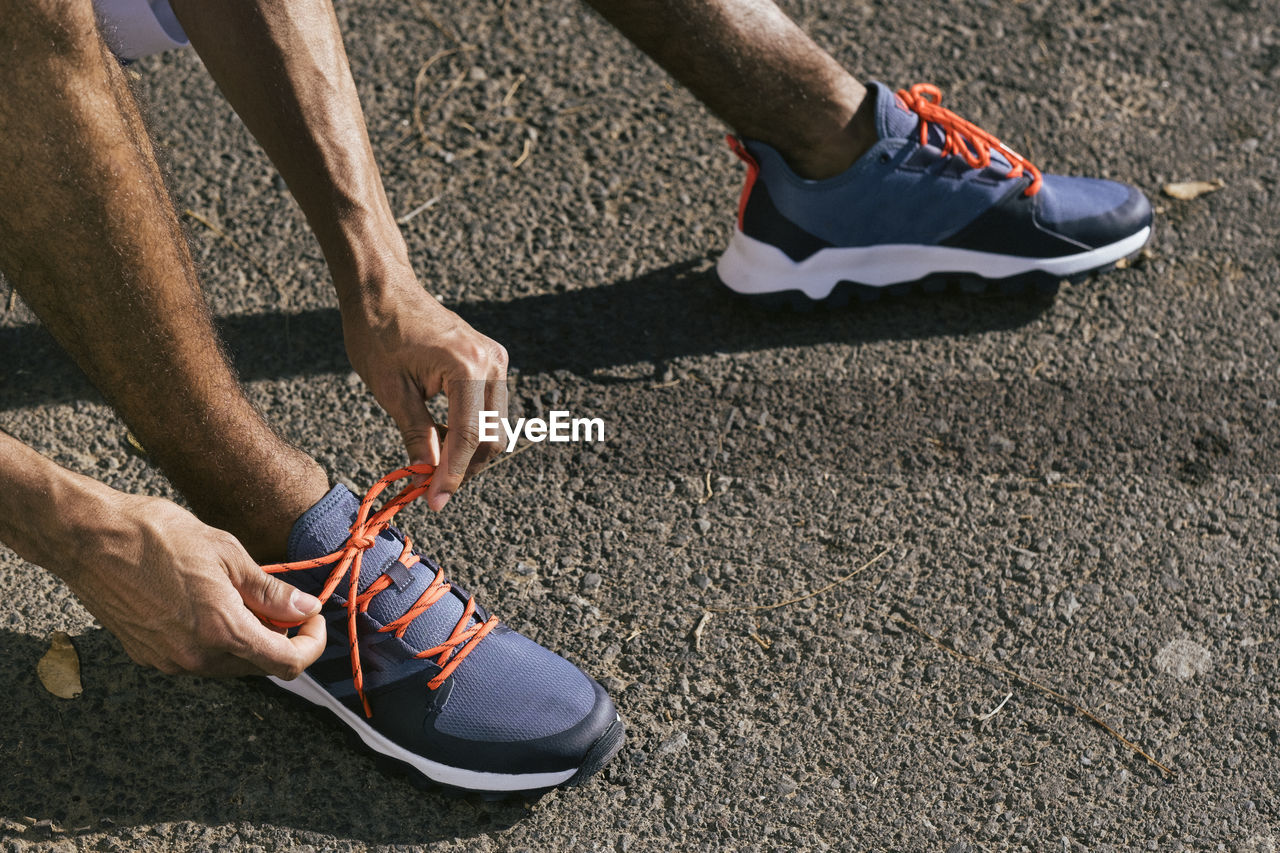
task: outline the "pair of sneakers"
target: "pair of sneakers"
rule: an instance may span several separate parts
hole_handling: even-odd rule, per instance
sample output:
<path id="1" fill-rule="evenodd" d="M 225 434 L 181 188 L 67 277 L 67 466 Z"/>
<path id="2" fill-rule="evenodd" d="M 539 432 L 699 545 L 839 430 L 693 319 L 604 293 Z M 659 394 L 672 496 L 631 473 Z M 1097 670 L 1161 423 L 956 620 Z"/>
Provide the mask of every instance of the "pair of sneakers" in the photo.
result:
<path id="1" fill-rule="evenodd" d="M 330 641 L 326 653 L 300 677 L 277 685 L 336 715 L 371 748 L 442 786 L 488 793 L 530 791 L 580 783 L 604 765 L 622 746 L 625 726 L 606 691 L 575 666 L 492 618 L 391 524 L 392 516 L 426 489 L 407 485 L 375 511 L 373 502 L 392 483 L 429 470 L 405 468 L 379 481 L 362 500 L 338 485 L 296 523 L 288 544 L 288 563 L 266 568 L 323 600 Z M 1115 182 L 1044 174 L 990 135 L 941 107 L 938 90 L 924 85 L 896 92 L 872 82 L 879 142 L 843 174 L 822 182 L 801 179 L 768 145 L 731 138 L 730 144 L 749 167 L 734 235 L 716 270 L 727 288 L 754 299 L 797 306 L 944 287 L 955 279 L 964 289 L 1053 290 L 1059 282 L 1105 268 L 1140 250 L 1151 234 L 1151 206 L 1138 190 Z"/>

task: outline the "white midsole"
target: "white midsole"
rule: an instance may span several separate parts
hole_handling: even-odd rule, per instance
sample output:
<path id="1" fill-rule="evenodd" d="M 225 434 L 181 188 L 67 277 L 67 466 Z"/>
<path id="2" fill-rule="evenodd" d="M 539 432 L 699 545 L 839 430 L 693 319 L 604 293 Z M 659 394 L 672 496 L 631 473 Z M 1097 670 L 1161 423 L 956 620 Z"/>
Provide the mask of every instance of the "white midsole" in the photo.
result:
<path id="1" fill-rule="evenodd" d="M 886 244 L 864 247 L 823 249 L 799 262 L 791 260 L 779 247 L 751 238 L 736 228 L 730 243 L 717 265 L 717 272 L 726 286 L 739 293 L 750 295 L 798 289 L 811 299 L 825 299 L 841 280 L 877 287 L 915 281 L 937 273 L 966 273 L 996 279 L 1037 271 L 1064 277 L 1104 266 L 1138 251 L 1150 238 L 1151 226 L 1107 246 L 1072 255 L 1050 258 L 1022 257 L 948 247 L 907 244 Z"/>
<path id="2" fill-rule="evenodd" d="M 360 716 L 350 710 L 307 675 L 303 674 L 291 682 L 269 676 L 276 685 L 315 704 L 329 709 L 351 728 L 370 749 L 410 765 L 434 781 L 456 787 L 480 791 L 523 791 L 553 787 L 569 780 L 577 772 L 577 768 L 563 771 L 521 774 L 504 774 L 466 770 L 435 762 L 402 748 L 375 730 Z"/>

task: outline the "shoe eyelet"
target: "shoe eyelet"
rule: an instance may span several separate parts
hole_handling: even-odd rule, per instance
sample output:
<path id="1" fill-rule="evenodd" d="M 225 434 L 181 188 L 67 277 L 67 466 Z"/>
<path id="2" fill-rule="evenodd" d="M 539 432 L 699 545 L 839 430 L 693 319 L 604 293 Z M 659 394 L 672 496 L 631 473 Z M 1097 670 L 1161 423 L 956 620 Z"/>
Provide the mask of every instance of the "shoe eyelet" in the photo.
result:
<path id="1" fill-rule="evenodd" d="M 882 153 L 879 158 L 879 162 L 882 164 L 888 164 L 891 160 L 891 156 L 887 153 Z"/>

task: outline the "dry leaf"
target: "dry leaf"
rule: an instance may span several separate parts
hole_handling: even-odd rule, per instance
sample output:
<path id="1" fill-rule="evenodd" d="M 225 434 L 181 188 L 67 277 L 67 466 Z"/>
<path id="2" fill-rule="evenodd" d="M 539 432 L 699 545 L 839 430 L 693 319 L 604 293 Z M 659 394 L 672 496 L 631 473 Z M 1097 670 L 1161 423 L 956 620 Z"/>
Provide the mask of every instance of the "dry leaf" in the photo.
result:
<path id="1" fill-rule="evenodd" d="M 55 696 L 65 699 L 76 699 L 83 691 L 80 676 L 80 665 L 78 657 L 69 635 L 64 632 L 58 631 L 51 634 L 49 638 L 50 644 L 49 649 L 37 664 L 37 674 L 44 687 Z"/>
<path id="2" fill-rule="evenodd" d="M 139 440 L 135 437 L 131 431 L 126 430 L 125 438 L 128 444 L 138 453 L 142 456 L 146 456 L 147 452 Z"/>
<path id="3" fill-rule="evenodd" d="M 1192 200 L 1206 194 L 1214 192 L 1224 187 L 1224 183 L 1218 179 L 1211 182 L 1197 181 L 1166 184 L 1163 188 L 1164 193 L 1173 198 L 1181 200 Z"/>

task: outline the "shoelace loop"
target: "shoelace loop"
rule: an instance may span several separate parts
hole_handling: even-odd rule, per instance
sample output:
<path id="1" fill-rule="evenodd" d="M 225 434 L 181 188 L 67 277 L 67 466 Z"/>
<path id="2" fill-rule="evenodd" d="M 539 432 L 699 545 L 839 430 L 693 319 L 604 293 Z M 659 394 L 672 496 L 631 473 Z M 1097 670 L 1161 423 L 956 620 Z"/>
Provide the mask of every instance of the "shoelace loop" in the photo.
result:
<path id="1" fill-rule="evenodd" d="M 928 125 L 935 124 L 944 131 L 943 154 L 961 156 L 971 168 L 982 169 L 990 165 L 992 148 L 997 148 L 1012 166 L 1006 177 L 1017 178 L 1029 173 L 1033 181 L 1024 190 L 1025 197 L 1033 196 L 1040 191 L 1043 181 L 1041 171 L 1021 155 L 1015 152 L 993 135 L 941 106 L 941 90 L 930 84 L 914 84 L 909 90 L 898 90 L 896 94 L 910 110 L 920 116 L 920 145 L 928 145 Z"/>
<path id="2" fill-rule="evenodd" d="M 318 598 L 323 604 L 330 598 L 344 576 L 349 580 L 346 604 L 350 650 L 354 685 L 367 718 L 373 715 L 364 691 L 358 639 L 357 616 L 367 610 L 375 596 L 395 582 L 389 575 L 383 573 L 362 594 L 358 590 L 364 552 L 375 544 L 378 536 L 390 526 L 391 520 L 398 512 L 427 490 L 435 467 L 428 465 L 411 465 L 396 470 L 379 479 L 364 495 L 347 540 L 339 550 L 314 559 L 263 566 L 263 571 L 273 574 L 305 570 L 335 564 Z M 415 654 L 418 659 L 434 658 L 441 670 L 427 683 L 430 690 L 438 689 L 479 642 L 500 623 L 493 615 L 473 626 L 469 626 L 476 609 L 474 598 L 468 595 L 461 617 L 447 638 L 438 645 Z M 441 568 L 436 567 L 435 577 L 415 603 L 401 616 L 378 629 L 402 638 L 413 622 L 452 589 Z M 425 476 L 425 480 L 416 486 L 411 482 L 375 512 L 370 513 L 374 500 L 392 483 L 405 477 Z M 408 569 L 422 561 L 412 553 L 412 541 L 406 536 L 398 561 Z"/>

